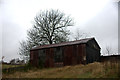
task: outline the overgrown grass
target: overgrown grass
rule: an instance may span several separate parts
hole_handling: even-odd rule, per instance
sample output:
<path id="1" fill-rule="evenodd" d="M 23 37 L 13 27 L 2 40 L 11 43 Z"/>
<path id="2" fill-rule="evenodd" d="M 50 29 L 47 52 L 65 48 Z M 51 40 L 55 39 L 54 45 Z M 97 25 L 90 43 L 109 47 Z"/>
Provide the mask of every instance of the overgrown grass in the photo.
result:
<path id="1" fill-rule="evenodd" d="M 25 65 L 14 65 L 2 64 L 2 69 L 10 68 L 14 67 L 18 67 L 23 66 Z"/>
<path id="2" fill-rule="evenodd" d="M 40 69 L 34 68 L 26 72 L 22 72 L 18 71 L 12 74 L 3 74 L 3 78 L 119 78 L 120 76 L 119 67 L 119 63 L 112 63 L 108 62 L 104 63 L 95 62 L 87 65 L 83 65 L 79 64 L 81 65 L 70 66 L 66 66 L 58 68 L 46 68 Z"/>
<path id="3" fill-rule="evenodd" d="M 9 65 L 5 64 L 1 66 L 3 66 L 2 69 L 2 73 L 5 74 L 12 74 L 16 72 L 26 72 L 33 68 L 30 64 L 29 62 L 28 64 L 20 65 L 11 65 L 7 64 Z"/>

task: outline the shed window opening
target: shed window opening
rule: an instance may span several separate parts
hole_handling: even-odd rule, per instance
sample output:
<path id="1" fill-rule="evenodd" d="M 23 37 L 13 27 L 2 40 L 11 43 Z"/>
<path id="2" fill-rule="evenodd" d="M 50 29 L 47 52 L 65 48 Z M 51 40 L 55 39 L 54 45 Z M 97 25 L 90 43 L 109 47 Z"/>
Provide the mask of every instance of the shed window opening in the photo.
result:
<path id="1" fill-rule="evenodd" d="M 59 48 L 55 48 L 54 59 L 55 63 L 59 62 L 63 62 L 63 53 L 61 52 L 63 52 L 61 47 L 57 47 Z"/>
<path id="2" fill-rule="evenodd" d="M 39 50 L 38 56 L 40 64 L 41 63 L 45 63 L 45 56 L 46 58 L 45 50 Z"/>

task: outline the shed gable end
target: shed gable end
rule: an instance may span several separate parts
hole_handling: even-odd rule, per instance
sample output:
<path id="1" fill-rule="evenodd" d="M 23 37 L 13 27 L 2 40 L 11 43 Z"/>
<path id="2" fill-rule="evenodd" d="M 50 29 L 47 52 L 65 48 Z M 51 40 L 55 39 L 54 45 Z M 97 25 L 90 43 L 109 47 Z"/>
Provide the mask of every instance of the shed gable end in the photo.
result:
<path id="1" fill-rule="evenodd" d="M 100 50 L 101 49 L 96 40 L 93 38 L 92 40 L 88 41 L 87 45 L 94 49 Z"/>

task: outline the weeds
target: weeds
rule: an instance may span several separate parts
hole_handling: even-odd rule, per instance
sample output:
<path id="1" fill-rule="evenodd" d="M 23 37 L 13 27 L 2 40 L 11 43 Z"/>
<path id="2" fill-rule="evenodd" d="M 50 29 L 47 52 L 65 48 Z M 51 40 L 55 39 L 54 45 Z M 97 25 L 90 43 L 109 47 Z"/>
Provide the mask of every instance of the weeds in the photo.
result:
<path id="1" fill-rule="evenodd" d="M 26 70 L 25 72 L 17 71 L 15 73 L 11 74 L 3 74 L 3 78 L 20 78 L 18 77 L 25 78 L 119 78 L 120 75 L 118 74 L 120 73 L 119 68 L 119 63 L 115 63 L 107 62 L 103 63 L 95 62 L 93 63 L 92 63 L 85 65 L 83 65 L 79 64 L 81 65 L 70 66 L 66 66 L 58 68 L 43 68 L 41 69 L 37 68 L 33 68 L 29 66 L 31 65 L 26 65 Z"/>
<path id="2" fill-rule="evenodd" d="M 20 66 L 22 65 L 17 66 L 7 65 L 10 67 L 4 68 L 2 69 L 2 73 L 5 74 L 9 74 L 19 71 L 23 72 L 27 72 L 29 70 L 33 68 L 30 64 L 29 62 L 28 64 L 24 65 Z"/>

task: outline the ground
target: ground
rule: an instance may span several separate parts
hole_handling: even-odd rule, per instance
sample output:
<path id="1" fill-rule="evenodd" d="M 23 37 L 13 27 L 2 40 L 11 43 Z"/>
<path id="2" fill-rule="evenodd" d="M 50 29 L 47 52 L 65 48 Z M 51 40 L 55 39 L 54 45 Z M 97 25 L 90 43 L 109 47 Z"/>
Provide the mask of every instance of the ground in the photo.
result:
<path id="1" fill-rule="evenodd" d="M 4 69 L 14 67 L 25 66 L 23 65 L 12 65 L 2 64 L 2 69 Z"/>
<path id="2" fill-rule="evenodd" d="M 18 71 L 14 73 L 10 74 L 3 74 L 3 78 L 120 78 L 120 74 L 118 73 L 120 73 L 118 69 L 119 66 L 118 65 L 120 64 L 116 63 L 107 62 L 105 63 L 96 62 L 89 64 L 85 65 L 79 64 L 81 65 L 67 66 L 66 66 L 58 68 L 48 68 L 40 69 L 34 68 L 30 70 L 29 70 L 26 72 L 22 72 Z"/>

